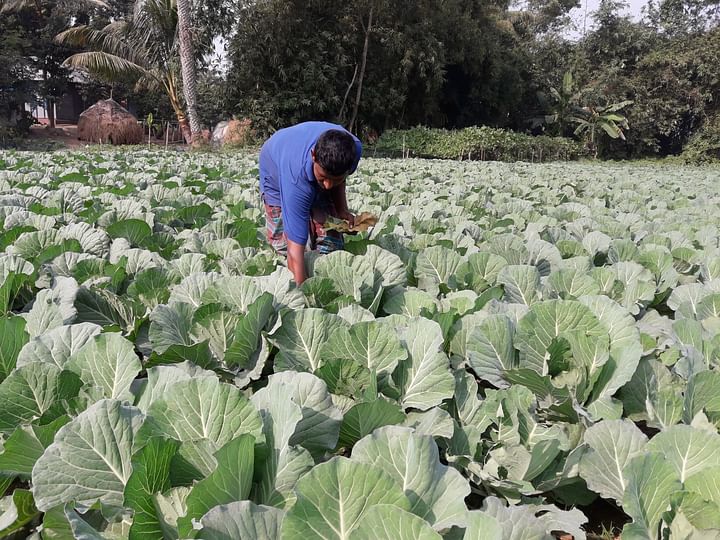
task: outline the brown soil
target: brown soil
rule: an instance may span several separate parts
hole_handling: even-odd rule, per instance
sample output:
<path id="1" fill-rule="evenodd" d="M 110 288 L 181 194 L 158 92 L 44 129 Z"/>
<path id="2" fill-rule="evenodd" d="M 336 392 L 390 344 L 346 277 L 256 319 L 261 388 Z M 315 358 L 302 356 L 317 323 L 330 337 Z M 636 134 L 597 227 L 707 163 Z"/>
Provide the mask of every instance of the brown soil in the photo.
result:
<path id="1" fill-rule="evenodd" d="M 578 508 L 585 514 L 589 521 L 589 525 L 586 529 L 588 532 L 588 540 L 605 540 L 611 538 L 620 539 L 620 533 L 623 527 L 630 519 L 618 506 L 604 499 L 598 498 L 591 505 Z"/>
<path id="2" fill-rule="evenodd" d="M 99 146 L 95 143 L 79 140 L 77 130 L 77 125 L 71 124 L 62 124 L 54 128 L 44 125 L 35 125 L 31 127 L 30 132 L 29 141 L 36 144 L 40 147 L 51 146 L 58 149 L 78 149 Z M 154 146 L 166 147 L 164 140 L 152 138 L 151 143 Z M 185 147 L 184 143 L 173 142 L 169 146 L 174 149 L 180 147 Z"/>
<path id="3" fill-rule="evenodd" d="M 65 148 L 71 149 L 82 148 L 94 144 L 80 141 L 77 136 L 77 125 L 58 125 L 55 129 L 48 126 L 36 125 L 31 127 L 30 132 L 30 139 L 42 143 L 54 143 Z"/>

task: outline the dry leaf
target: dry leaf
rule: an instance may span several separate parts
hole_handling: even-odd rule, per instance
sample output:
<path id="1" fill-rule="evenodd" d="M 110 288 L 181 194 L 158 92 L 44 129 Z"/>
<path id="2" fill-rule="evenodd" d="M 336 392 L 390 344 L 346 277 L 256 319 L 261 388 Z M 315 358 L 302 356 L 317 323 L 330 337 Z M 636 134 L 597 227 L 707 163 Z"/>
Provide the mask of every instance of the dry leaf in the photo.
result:
<path id="1" fill-rule="evenodd" d="M 355 233 L 365 231 L 378 222 L 378 217 L 368 212 L 363 212 L 355 217 L 355 221 L 353 226 L 350 226 L 349 222 L 332 217 L 328 217 L 324 225 L 325 230 L 332 230 L 344 233 Z"/>

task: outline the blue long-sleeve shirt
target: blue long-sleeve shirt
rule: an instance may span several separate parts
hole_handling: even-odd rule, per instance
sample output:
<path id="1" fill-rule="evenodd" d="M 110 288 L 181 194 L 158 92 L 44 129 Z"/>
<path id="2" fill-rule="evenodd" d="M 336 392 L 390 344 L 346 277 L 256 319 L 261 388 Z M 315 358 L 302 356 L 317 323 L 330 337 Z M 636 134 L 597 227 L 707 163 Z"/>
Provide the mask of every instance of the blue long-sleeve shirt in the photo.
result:
<path id="1" fill-rule="evenodd" d="M 314 176 L 311 152 L 320 136 L 327 130 L 336 129 L 346 131 L 342 126 L 326 122 L 305 122 L 277 131 L 267 140 L 260 151 L 259 164 L 260 189 L 264 199 L 268 205 L 281 207 L 285 234 L 288 239 L 301 245 L 307 243 L 310 213 L 320 188 Z M 356 170 L 362 151 L 362 145 L 358 138 L 353 135 L 356 147 L 356 160 L 350 173 Z"/>

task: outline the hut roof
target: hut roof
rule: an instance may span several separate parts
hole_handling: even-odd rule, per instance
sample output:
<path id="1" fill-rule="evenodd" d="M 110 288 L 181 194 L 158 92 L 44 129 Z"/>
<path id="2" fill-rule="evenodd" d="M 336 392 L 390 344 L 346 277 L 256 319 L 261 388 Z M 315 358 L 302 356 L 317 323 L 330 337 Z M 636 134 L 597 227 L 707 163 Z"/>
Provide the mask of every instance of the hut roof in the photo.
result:
<path id="1" fill-rule="evenodd" d="M 78 139 L 97 143 L 122 144 L 138 144 L 144 141 L 144 130 L 132 114 L 111 98 L 100 101 L 82 113 L 78 122 Z"/>

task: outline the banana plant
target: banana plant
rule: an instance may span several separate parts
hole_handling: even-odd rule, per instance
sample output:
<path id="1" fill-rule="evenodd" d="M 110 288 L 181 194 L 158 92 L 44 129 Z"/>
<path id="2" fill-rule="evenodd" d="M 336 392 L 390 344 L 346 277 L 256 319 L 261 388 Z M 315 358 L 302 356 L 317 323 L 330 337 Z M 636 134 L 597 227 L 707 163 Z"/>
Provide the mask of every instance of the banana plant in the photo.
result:
<path id="1" fill-rule="evenodd" d="M 620 139 L 625 140 L 624 130 L 629 130 L 629 125 L 626 117 L 618 112 L 634 102 L 628 100 L 601 107 L 594 107 L 590 106 L 584 107 L 580 110 L 578 115 L 570 118 L 570 121 L 577 124 L 574 134 L 577 136 L 583 136 L 587 138 L 588 145 L 595 158 L 597 158 L 598 150 L 598 146 L 597 141 L 603 132 L 613 139 Z"/>
<path id="2" fill-rule="evenodd" d="M 148 128 L 148 145 L 152 144 L 151 143 L 151 139 L 152 129 L 154 125 L 154 118 L 152 112 L 149 112 L 147 116 L 146 121 Z"/>
<path id="3" fill-rule="evenodd" d="M 562 83 L 559 88 L 549 87 L 549 93 L 554 103 L 552 105 L 548 104 L 548 97 L 543 93 L 538 93 L 538 97 L 544 109 L 550 109 L 549 113 L 538 116 L 531 119 L 531 123 L 533 128 L 543 125 L 550 126 L 555 126 L 555 133 L 559 136 L 564 136 L 566 127 L 572 117 L 578 114 L 581 109 L 578 104 L 580 97 L 580 92 L 576 90 L 572 72 L 566 71 L 563 77 Z"/>

